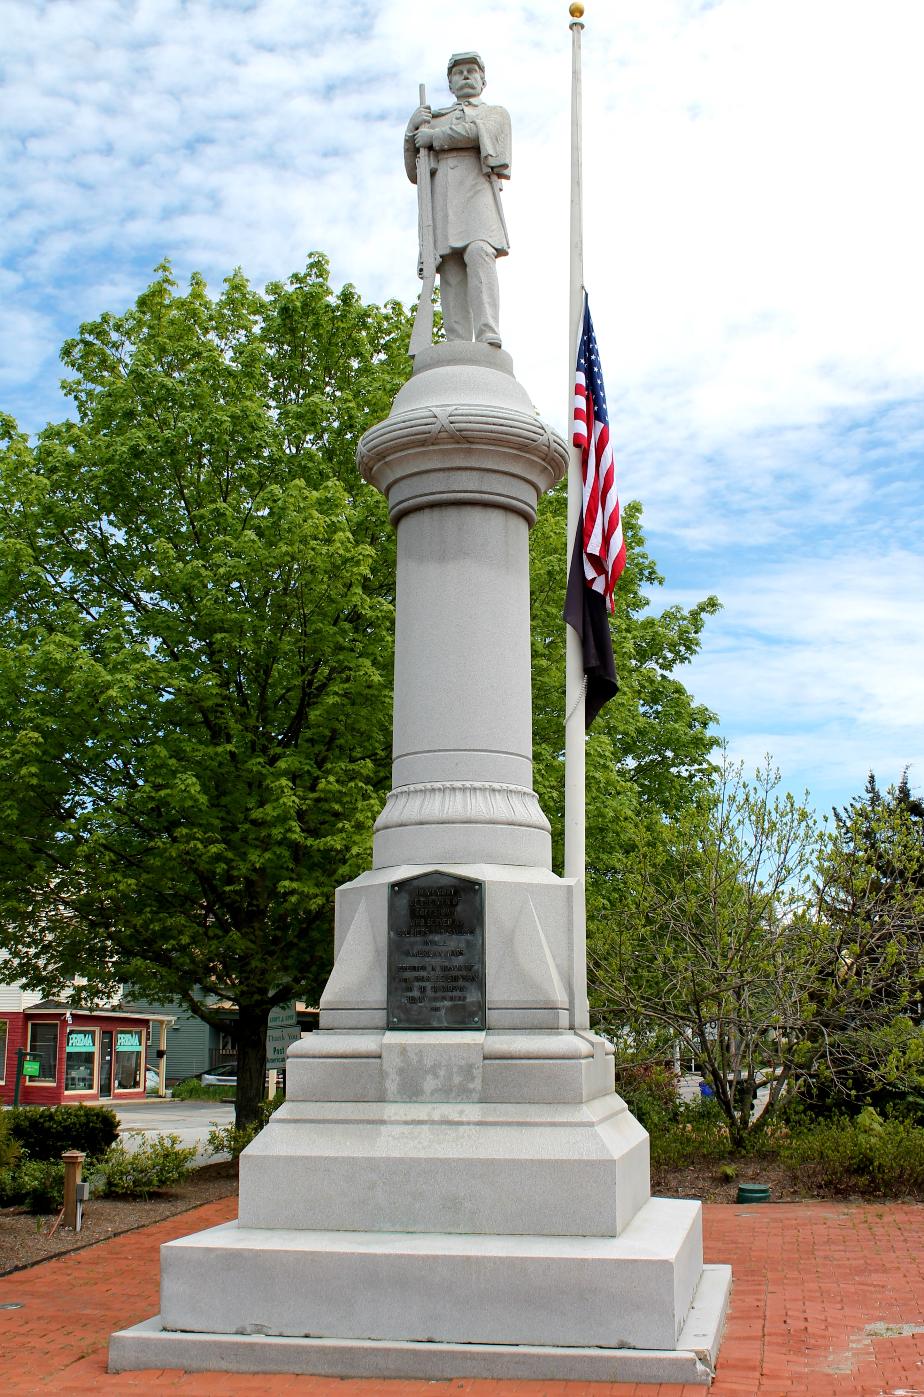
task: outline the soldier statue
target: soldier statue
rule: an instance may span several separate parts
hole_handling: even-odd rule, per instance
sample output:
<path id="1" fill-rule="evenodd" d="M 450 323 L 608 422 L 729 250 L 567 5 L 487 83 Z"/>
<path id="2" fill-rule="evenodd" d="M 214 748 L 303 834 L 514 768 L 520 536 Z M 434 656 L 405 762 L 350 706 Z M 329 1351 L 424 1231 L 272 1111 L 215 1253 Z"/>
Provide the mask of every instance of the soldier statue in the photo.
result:
<path id="1" fill-rule="evenodd" d="M 409 179 L 416 184 L 421 170 L 430 174 L 433 251 L 439 276 L 444 330 L 448 340 L 474 340 L 500 348 L 498 284 L 496 258 L 508 253 L 509 242 L 501 205 L 501 181 L 510 178 L 511 130 L 508 111 L 480 100 L 485 84 L 485 66 L 478 52 L 453 53 L 447 68 L 449 86 L 455 99 L 453 106 L 435 111 L 428 105 L 420 105 L 410 118 L 404 140 L 405 164 Z M 430 234 L 422 219 L 422 239 Z M 426 266 L 425 249 L 421 249 L 421 266 Z"/>

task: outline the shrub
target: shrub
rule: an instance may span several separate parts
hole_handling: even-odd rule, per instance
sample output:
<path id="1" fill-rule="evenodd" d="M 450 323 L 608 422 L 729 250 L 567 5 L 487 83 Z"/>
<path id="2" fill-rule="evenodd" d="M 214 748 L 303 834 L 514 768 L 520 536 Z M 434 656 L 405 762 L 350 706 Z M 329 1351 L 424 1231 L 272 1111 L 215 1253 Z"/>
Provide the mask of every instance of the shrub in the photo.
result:
<path id="1" fill-rule="evenodd" d="M 683 1109 L 683 1104 L 679 1096 L 677 1075 L 671 1070 L 658 1065 L 646 1066 L 628 1064 L 617 1067 L 616 1089 L 626 1102 L 631 1112 L 650 1133 L 669 1123 L 679 1120 Z"/>
<path id="2" fill-rule="evenodd" d="M 810 1116 L 813 1121 L 855 1117 L 869 1105 L 882 1116 L 901 1117 L 924 1126 L 924 1081 L 916 1087 L 901 1087 L 876 1085 L 862 1078 L 835 1083 L 820 1074 L 801 1084 L 798 1095 L 792 1097 L 785 1108 L 786 1114 L 794 1118 L 794 1124 L 800 1123 L 799 1116 Z"/>
<path id="3" fill-rule="evenodd" d="M 198 1078 L 190 1078 L 177 1083 L 171 1090 L 172 1100 L 226 1100 L 235 1098 L 235 1086 L 204 1085 Z"/>
<path id="4" fill-rule="evenodd" d="M 267 1123 L 274 1112 L 285 1100 L 285 1094 L 279 1091 L 273 1099 L 262 1104 L 259 1116 L 249 1125 L 239 1128 L 233 1122 L 227 1126 L 223 1127 L 213 1123 L 207 1141 L 209 1155 L 228 1153 L 235 1160 L 247 1145 L 257 1136 Z"/>
<path id="5" fill-rule="evenodd" d="M 887 1098 L 882 1094 L 881 1107 L 890 1117 L 905 1119 L 914 1124 L 924 1127 L 924 1092 L 917 1090 L 900 1093 L 892 1092 Z"/>
<path id="6" fill-rule="evenodd" d="M 147 1198 L 151 1192 L 182 1182 L 188 1177 L 196 1154 L 196 1146 L 183 1147 L 178 1135 L 170 1134 L 152 1138 L 137 1132 L 129 1132 L 141 1136 L 137 1147 L 129 1152 L 122 1143 L 113 1145 L 97 1163 L 92 1183 L 93 1190 L 116 1196 Z"/>
<path id="7" fill-rule="evenodd" d="M 21 1145 L 13 1136 L 8 1111 L 0 1111 L 0 1172 L 7 1172 L 15 1166 L 19 1159 L 21 1152 Z"/>
<path id="8" fill-rule="evenodd" d="M 721 1111 L 714 1099 L 703 1097 L 687 1103 L 679 1096 L 677 1075 L 670 1069 L 662 1066 L 643 1066 L 629 1064 L 617 1067 L 616 1090 L 625 1100 L 633 1114 L 650 1134 L 651 1163 L 671 1167 L 679 1167 L 696 1162 L 712 1162 L 727 1158 L 730 1152 L 729 1136 Z"/>
<path id="9" fill-rule="evenodd" d="M 24 1204 L 30 1212 L 37 1214 L 51 1213 L 60 1209 L 63 1205 L 64 1187 L 64 1163 L 59 1161 L 23 1159 L 15 1167 L 0 1172 L 0 1199 L 6 1205 Z"/>
<path id="10" fill-rule="evenodd" d="M 101 1156 L 117 1138 L 119 1131 L 118 1118 L 110 1108 L 85 1105 L 15 1107 L 4 1113 L 9 1121 L 11 1133 L 30 1160 L 58 1160 L 65 1150 L 80 1150 L 92 1159 Z"/>
<path id="11" fill-rule="evenodd" d="M 720 1111 L 712 1101 L 696 1101 L 689 1103 L 679 1102 L 677 1118 L 668 1118 L 650 1128 L 651 1163 L 674 1167 L 700 1162 L 715 1162 L 727 1159 L 731 1151 L 728 1130 Z"/>
<path id="12" fill-rule="evenodd" d="M 855 1119 L 837 1118 L 795 1131 L 780 1147 L 780 1157 L 786 1164 L 799 1169 L 801 1178 L 810 1186 L 877 1196 L 924 1193 L 924 1128 L 900 1117 L 882 1121 L 870 1106 Z"/>

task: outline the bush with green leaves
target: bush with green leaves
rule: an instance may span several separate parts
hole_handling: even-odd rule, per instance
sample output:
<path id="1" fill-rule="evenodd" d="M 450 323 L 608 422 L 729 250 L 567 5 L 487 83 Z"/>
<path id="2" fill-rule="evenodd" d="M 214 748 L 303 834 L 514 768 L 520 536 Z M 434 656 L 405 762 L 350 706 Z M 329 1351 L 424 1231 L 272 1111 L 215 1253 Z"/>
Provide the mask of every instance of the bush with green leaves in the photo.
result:
<path id="1" fill-rule="evenodd" d="M 184 1147 L 176 1133 L 152 1137 L 139 1132 L 127 1132 L 139 1137 L 137 1145 L 129 1151 L 122 1143 L 113 1145 L 97 1163 L 91 1183 L 92 1192 L 116 1196 L 146 1198 L 153 1192 L 183 1182 L 189 1175 L 196 1152 L 195 1146 Z"/>
<path id="2" fill-rule="evenodd" d="M 231 1085 L 205 1085 L 197 1078 L 189 1078 L 175 1084 L 171 1091 L 172 1100 L 226 1100 L 235 1098 L 235 1087 Z"/>
<path id="3" fill-rule="evenodd" d="M 646 1065 L 627 1063 L 616 1066 L 616 1090 L 626 1102 L 633 1115 L 650 1133 L 680 1119 L 683 1107 L 678 1088 L 678 1077 L 672 1070 L 660 1065 Z"/>
<path id="4" fill-rule="evenodd" d="M 731 1154 L 730 1136 L 722 1112 L 714 1099 L 698 1099 L 688 1102 L 679 1097 L 677 1073 L 665 1066 L 626 1063 L 617 1066 L 616 1089 L 626 1102 L 632 1113 L 649 1133 L 652 1164 L 678 1168 L 694 1163 L 724 1160 Z"/>
<path id="5" fill-rule="evenodd" d="M 794 1127 L 804 1126 L 807 1122 L 857 1116 L 867 1107 L 872 1107 L 882 1116 L 906 1119 L 924 1127 L 924 1088 L 878 1086 L 871 1084 L 868 1073 L 853 1079 L 848 1075 L 836 1083 L 829 1073 L 819 1071 L 808 1081 L 800 1085 L 799 1092 L 785 1104 L 782 1114 Z M 924 1036 L 924 1030 L 917 1026 L 918 1037 Z"/>
<path id="6" fill-rule="evenodd" d="M 35 1214 L 47 1214 L 62 1208 L 64 1191 L 64 1165 L 62 1161 L 21 1159 L 17 1164 L 7 1169 L 0 1170 L 0 1206 L 22 1205 Z"/>
<path id="7" fill-rule="evenodd" d="M 923 1195 L 924 1191 L 924 1128 L 908 1120 L 896 1117 L 883 1120 L 870 1106 L 853 1119 L 839 1117 L 797 1130 L 781 1144 L 780 1157 L 784 1163 L 799 1171 L 800 1178 L 808 1187 L 874 1196 Z"/>
<path id="8" fill-rule="evenodd" d="M 19 1142 L 13 1135 L 10 1120 L 10 1113 L 6 1111 L 0 1111 L 0 1173 L 8 1171 L 14 1167 L 18 1161 L 21 1153 L 21 1146 Z"/>
<path id="9" fill-rule="evenodd" d="M 285 1094 L 280 1090 L 272 1099 L 263 1103 L 258 1118 L 242 1128 L 233 1123 L 223 1127 L 214 1122 L 207 1138 L 208 1153 L 212 1155 L 228 1153 L 235 1160 L 247 1145 L 257 1136 L 267 1123 L 272 1115 L 285 1101 Z"/>
<path id="10" fill-rule="evenodd" d="M 732 1152 L 732 1148 L 728 1126 L 718 1105 L 712 1099 L 678 1104 L 677 1115 L 649 1127 L 651 1158 L 653 1164 L 676 1167 L 702 1162 L 716 1162 L 728 1159 Z"/>
<path id="11" fill-rule="evenodd" d="M 119 1120 L 110 1108 L 79 1104 L 73 1105 L 15 1107 L 4 1113 L 12 1135 L 30 1160 L 59 1160 L 62 1153 L 69 1150 L 80 1150 L 90 1158 L 97 1158 L 104 1154 L 119 1135 Z"/>

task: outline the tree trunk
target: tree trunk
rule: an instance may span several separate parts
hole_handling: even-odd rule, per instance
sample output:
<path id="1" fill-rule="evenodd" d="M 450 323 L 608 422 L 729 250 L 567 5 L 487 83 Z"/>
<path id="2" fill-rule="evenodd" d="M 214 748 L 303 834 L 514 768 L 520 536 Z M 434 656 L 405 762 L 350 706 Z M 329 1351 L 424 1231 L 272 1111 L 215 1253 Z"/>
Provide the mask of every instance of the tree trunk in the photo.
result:
<path id="1" fill-rule="evenodd" d="M 259 1118 L 265 1095 L 267 1025 L 270 1009 L 266 1002 L 255 1005 L 240 1004 L 237 1037 L 237 1077 L 235 1123 L 239 1129 Z"/>

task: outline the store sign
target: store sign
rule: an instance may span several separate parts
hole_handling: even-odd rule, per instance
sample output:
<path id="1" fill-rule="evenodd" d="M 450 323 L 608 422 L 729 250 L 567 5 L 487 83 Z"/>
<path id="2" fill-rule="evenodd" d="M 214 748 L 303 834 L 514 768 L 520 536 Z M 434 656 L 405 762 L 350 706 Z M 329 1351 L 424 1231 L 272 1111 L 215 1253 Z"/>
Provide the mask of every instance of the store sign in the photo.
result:
<path id="1" fill-rule="evenodd" d="M 22 1064 L 22 1076 L 26 1078 L 37 1078 L 41 1070 L 41 1061 L 37 1058 L 26 1058 Z"/>
<path id="2" fill-rule="evenodd" d="M 282 1070 L 285 1066 L 287 1047 L 299 1039 L 300 1033 L 294 1002 L 278 1006 L 272 1010 L 269 1017 L 267 1035 L 267 1069 Z"/>
<path id="3" fill-rule="evenodd" d="M 95 1051 L 95 1037 L 93 1031 L 82 1031 L 72 1030 L 67 1033 L 66 1052 L 82 1053 Z"/>
<path id="4" fill-rule="evenodd" d="M 116 1035 L 116 1050 L 120 1052 L 140 1052 L 141 1048 L 141 1036 L 140 1031 L 119 1031 Z"/>

